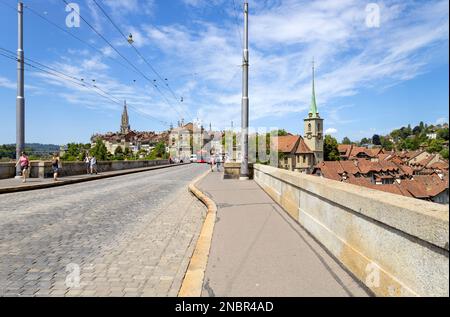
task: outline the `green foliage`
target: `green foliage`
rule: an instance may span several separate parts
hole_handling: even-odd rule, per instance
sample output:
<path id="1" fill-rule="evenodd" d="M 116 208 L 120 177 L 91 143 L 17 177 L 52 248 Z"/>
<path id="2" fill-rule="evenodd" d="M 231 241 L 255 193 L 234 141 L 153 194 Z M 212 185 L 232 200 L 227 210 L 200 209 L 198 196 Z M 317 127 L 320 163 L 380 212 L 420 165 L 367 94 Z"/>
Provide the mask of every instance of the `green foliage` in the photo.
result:
<path id="1" fill-rule="evenodd" d="M 394 146 L 393 142 L 390 141 L 388 137 L 381 136 L 380 139 L 380 141 L 382 148 L 388 151 L 389 151 L 393 150 Z"/>
<path id="2" fill-rule="evenodd" d="M 381 143 L 380 136 L 376 134 L 374 134 L 372 138 L 372 144 L 377 145 L 381 145 Z"/>
<path id="3" fill-rule="evenodd" d="M 352 142 L 348 137 L 344 137 L 342 141 L 342 144 L 348 145 L 352 144 Z"/>
<path id="4" fill-rule="evenodd" d="M 438 130 L 437 131 L 437 138 L 440 139 L 448 141 L 449 139 L 449 128 L 443 128 Z"/>
<path id="5" fill-rule="evenodd" d="M 443 145 L 441 140 L 435 139 L 430 141 L 428 147 L 427 146 L 427 151 L 430 153 L 438 153 L 442 151 L 443 149 Z"/>
<path id="6" fill-rule="evenodd" d="M 16 153 L 15 146 L 13 145 L 0 145 L 0 158 L 4 158 L 15 159 Z"/>
<path id="7" fill-rule="evenodd" d="M 330 135 L 326 135 L 324 139 L 324 160 L 327 161 L 339 161 L 340 159 L 338 148 L 338 144 L 337 140 Z"/>
<path id="8" fill-rule="evenodd" d="M 367 138 L 365 138 L 365 137 L 361 139 L 360 144 L 361 145 L 369 144 L 371 143 L 371 139 Z"/>
<path id="9" fill-rule="evenodd" d="M 440 152 L 440 154 L 443 158 L 448 160 L 449 158 L 449 149 L 447 148 L 443 149 Z"/>
<path id="10" fill-rule="evenodd" d="M 162 141 L 158 143 L 157 143 L 155 147 L 151 152 L 151 153 L 145 158 L 149 160 L 166 159 L 168 158 L 170 154 L 166 152 L 166 144 Z"/>
<path id="11" fill-rule="evenodd" d="M 90 148 L 90 144 L 74 143 L 70 143 L 67 145 L 67 149 L 62 157 L 63 162 L 64 161 L 80 161 L 84 159 L 86 153 Z"/>
<path id="12" fill-rule="evenodd" d="M 97 139 L 96 142 L 95 146 L 91 149 L 90 154 L 96 157 L 97 160 L 105 160 L 110 159 L 110 156 L 108 154 L 108 152 L 104 143 L 101 139 Z"/>

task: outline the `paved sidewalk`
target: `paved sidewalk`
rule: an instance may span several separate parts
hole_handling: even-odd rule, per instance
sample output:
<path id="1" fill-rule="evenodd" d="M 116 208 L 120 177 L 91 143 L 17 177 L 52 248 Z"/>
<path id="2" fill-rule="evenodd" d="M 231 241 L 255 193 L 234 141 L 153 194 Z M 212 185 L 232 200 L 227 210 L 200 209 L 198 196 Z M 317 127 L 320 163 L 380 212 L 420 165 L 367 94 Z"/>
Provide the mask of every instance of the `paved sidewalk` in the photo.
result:
<path id="1" fill-rule="evenodd" d="M 64 177 L 59 177 L 56 182 L 51 178 L 28 178 L 26 183 L 23 183 L 21 178 L 19 179 L 12 178 L 4 179 L 0 179 L 0 194 L 16 192 L 37 189 L 41 189 L 51 187 L 60 186 L 77 183 L 107 178 L 116 176 L 125 175 L 141 172 L 158 169 L 171 167 L 184 164 L 173 164 L 169 165 L 164 165 L 142 168 L 103 172 L 94 175 L 86 174 Z"/>
<path id="2" fill-rule="evenodd" d="M 202 296 L 255 296 L 369 296 L 366 290 L 351 276 L 296 222 L 291 219 L 254 181 L 222 180 L 223 173 L 212 172 L 196 185 L 216 202 L 218 209 L 210 253 L 204 281 Z"/>

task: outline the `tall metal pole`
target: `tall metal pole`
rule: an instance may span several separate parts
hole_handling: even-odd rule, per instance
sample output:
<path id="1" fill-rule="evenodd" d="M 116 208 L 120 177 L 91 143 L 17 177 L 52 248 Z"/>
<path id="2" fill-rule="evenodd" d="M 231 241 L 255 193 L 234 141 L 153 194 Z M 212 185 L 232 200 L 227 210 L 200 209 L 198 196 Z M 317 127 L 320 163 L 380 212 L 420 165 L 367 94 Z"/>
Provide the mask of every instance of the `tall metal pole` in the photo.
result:
<path id="1" fill-rule="evenodd" d="M 24 107 L 25 103 L 24 94 L 24 62 L 23 39 L 23 2 L 18 2 L 18 45 L 17 56 L 18 62 L 17 67 L 17 87 L 16 110 L 16 159 L 19 159 L 21 153 L 24 149 L 25 141 L 25 128 Z M 20 176 L 21 171 L 19 164 L 16 169 L 16 176 Z"/>
<path id="2" fill-rule="evenodd" d="M 241 134 L 242 160 L 241 162 L 240 177 L 241 180 L 249 180 L 248 155 L 248 135 L 249 113 L 248 83 L 249 58 L 248 41 L 248 3 L 249 2 L 245 1 L 244 8 L 244 37 L 243 60 L 243 78 L 242 97 L 242 101 L 241 105 L 242 109 L 241 118 L 241 125 L 242 129 Z"/>

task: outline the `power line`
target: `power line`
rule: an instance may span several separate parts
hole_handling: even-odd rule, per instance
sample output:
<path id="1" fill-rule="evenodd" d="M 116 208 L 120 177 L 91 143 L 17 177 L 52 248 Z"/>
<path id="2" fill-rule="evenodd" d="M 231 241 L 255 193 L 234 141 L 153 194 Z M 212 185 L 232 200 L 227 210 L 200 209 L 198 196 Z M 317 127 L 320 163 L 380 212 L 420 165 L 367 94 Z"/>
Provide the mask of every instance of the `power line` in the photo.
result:
<path id="1" fill-rule="evenodd" d="M 64 80 L 69 81 L 74 84 L 81 87 L 91 89 L 95 93 L 100 96 L 112 102 L 122 106 L 122 104 L 117 97 L 110 94 L 96 85 L 91 85 L 85 82 L 81 79 L 79 79 L 73 76 L 67 75 L 50 67 L 38 62 L 33 61 L 28 58 L 26 59 L 43 67 L 39 67 L 28 62 L 24 62 L 24 64 L 36 70 Z M 148 117 L 159 122 L 164 125 L 169 126 L 168 122 L 158 119 L 140 110 L 132 105 L 128 104 L 133 111 L 140 114 Z M 7 52 L 7 54 L 0 52 L 0 56 L 1 55 L 12 60 L 17 61 L 17 57 L 15 57 L 13 52 L 2 48 L 0 50 Z M 102 94 L 93 89 L 101 90 Z M 50 71 L 43 69 L 44 68 L 50 69 Z"/>
<path id="2" fill-rule="evenodd" d="M 235 21 L 237 31 L 239 35 L 240 40 L 241 48 L 243 48 L 243 42 L 241 33 L 240 28 L 238 21 L 238 17 L 236 5 L 235 0 L 233 0 L 234 16 L 235 18 L 234 23 Z"/>
<path id="3" fill-rule="evenodd" d="M 84 44 L 88 46 L 97 52 L 103 55 L 104 55 L 123 67 L 129 69 L 127 66 L 122 63 L 115 58 L 112 57 L 107 55 L 99 49 L 88 42 L 82 39 L 71 32 L 61 27 L 38 12 L 32 8 L 28 5 L 24 5 L 25 8 L 51 25 L 55 27 Z M 133 69 L 134 72 L 138 74 L 135 70 Z"/>
<path id="4" fill-rule="evenodd" d="M 16 12 L 17 12 L 17 7 L 15 7 L 3 1 L 0 1 L 0 3 L 4 5 L 10 9 Z"/>
<path id="5" fill-rule="evenodd" d="M 161 76 L 151 64 L 141 53 L 127 37 L 121 30 L 118 26 L 108 14 L 96 0 L 92 0 L 95 4 L 116 29 L 122 36 L 126 41 L 128 41 L 131 46 L 139 56 L 149 67 L 153 72 L 167 88 L 171 93 L 176 100 L 179 101 L 178 97 L 172 89 L 168 83 L 168 79 Z"/>
<path id="6" fill-rule="evenodd" d="M 181 117 L 182 117 L 179 113 L 177 109 L 173 107 L 159 88 L 154 82 L 143 73 L 127 58 L 116 49 L 102 34 L 98 31 L 77 11 L 73 8 L 72 8 L 83 21 L 101 38 L 121 57 L 134 69 L 144 78 L 151 83 L 154 88 L 160 93 L 168 105 Z M 69 4 L 66 0 L 62 0 L 65 4 L 69 6 Z"/>

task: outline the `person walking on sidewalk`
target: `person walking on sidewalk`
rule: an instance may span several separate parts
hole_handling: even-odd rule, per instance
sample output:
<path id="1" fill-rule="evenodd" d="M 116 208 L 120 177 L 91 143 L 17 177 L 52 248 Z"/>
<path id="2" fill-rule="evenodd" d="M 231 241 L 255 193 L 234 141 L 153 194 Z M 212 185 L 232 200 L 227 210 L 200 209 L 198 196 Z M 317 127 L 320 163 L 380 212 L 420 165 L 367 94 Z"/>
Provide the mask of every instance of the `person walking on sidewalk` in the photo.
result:
<path id="1" fill-rule="evenodd" d="M 29 164 L 29 159 L 25 152 L 21 152 L 21 155 L 18 161 L 16 162 L 15 166 L 16 168 L 19 164 L 20 165 L 22 180 L 23 183 L 26 183 L 26 179 L 28 175 L 30 163 Z"/>
<path id="2" fill-rule="evenodd" d="M 211 153 L 210 156 L 210 162 L 211 168 L 211 172 L 213 172 L 215 161 L 214 154 Z"/>
<path id="3" fill-rule="evenodd" d="M 84 161 L 85 163 L 86 170 L 86 174 L 89 174 L 90 172 L 90 157 L 88 152 L 86 152 Z"/>
<path id="4" fill-rule="evenodd" d="M 58 179 L 58 175 L 60 171 L 61 167 L 61 161 L 59 155 L 60 154 L 55 153 L 53 156 L 52 160 L 52 164 L 53 176 L 54 181 L 57 181 Z"/>
<path id="5" fill-rule="evenodd" d="M 221 158 L 220 154 L 216 154 L 216 155 L 215 159 L 217 172 L 221 171 L 220 170 L 221 162 Z"/>
<path id="6" fill-rule="evenodd" d="M 97 164 L 96 157 L 93 155 L 90 159 L 90 172 L 91 176 L 95 171 L 96 176 L 98 172 L 97 171 Z"/>

